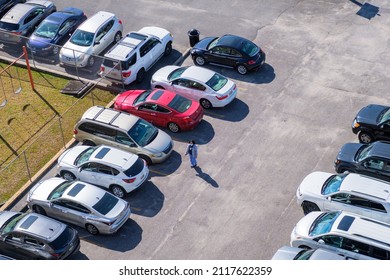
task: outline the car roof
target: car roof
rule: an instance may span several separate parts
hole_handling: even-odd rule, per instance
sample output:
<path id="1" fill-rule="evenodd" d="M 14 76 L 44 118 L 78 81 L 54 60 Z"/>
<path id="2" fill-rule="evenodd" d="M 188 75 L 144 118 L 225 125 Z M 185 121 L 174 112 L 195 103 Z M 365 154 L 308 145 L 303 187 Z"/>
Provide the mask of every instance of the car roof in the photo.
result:
<path id="1" fill-rule="evenodd" d="M 218 39 L 217 47 L 218 46 L 226 46 L 239 49 L 241 48 L 237 48 L 244 42 L 249 41 L 249 40 L 239 36 L 235 35 L 226 34 Z"/>
<path id="2" fill-rule="evenodd" d="M 163 105 L 167 106 L 173 99 L 177 94 L 170 91 L 158 89 L 156 89 L 147 97 L 146 101 L 152 102 Z"/>
<path id="3" fill-rule="evenodd" d="M 83 13 L 83 11 L 77 8 L 73 8 L 69 7 L 70 8 L 65 8 L 65 9 L 61 11 L 57 11 L 51 14 L 47 17 L 44 20 L 44 22 L 50 21 L 51 22 L 57 23 L 61 23 L 68 19 L 68 18 L 79 15 L 81 16 Z"/>
<path id="4" fill-rule="evenodd" d="M 103 11 L 99 11 L 89 18 L 81 25 L 77 29 L 82 30 L 88 32 L 94 33 L 106 22 L 116 16 L 112 13 Z"/>
<path id="5" fill-rule="evenodd" d="M 213 75 L 215 75 L 215 72 L 211 70 L 204 68 L 196 66 L 190 66 L 182 73 L 180 77 L 183 78 L 188 78 L 193 80 L 197 80 L 201 82 L 205 83 L 210 80 Z"/>
<path id="6" fill-rule="evenodd" d="M 390 203 L 390 183 L 374 178 L 354 173 L 349 173 L 344 179 L 340 187 L 340 191 L 346 191 L 353 192 L 370 196 Z"/>
<path id="7" fill-rule="evenodd" d="M 34 5 L 23 3 L 19 3 L 9 10 L 1 19 L 1 21 L 5 22 L 14 23 L 19 23 L 21 19 L 25 17 L 28 12 L 34 9 L 36 9 L 36 6 Z"/>
<path id="8" fill-rule="evenodd" d="M 82 204 L 91 208 L 107 193 L 106 191 L 100 188 L 84 182 L 76 181 L 66 190 L 66 191 L 62 196 L 62 198 L 69 199 L 69 200 L 76 201 Z"/>
<path id="9" fill-rule="evenodd" d="M 379 141 L 375 141 L 377 142 L 371 143 L 372 147 L 368 154 L 369 156 L 376 157 L 382 157 L 390 159 L 390 142 Z"/>
<path id="10" fill-rule="evenodd" d="M 120 111 L 115 110 L 110 108 L 106 108 L 101 106 L 94 106 L 90 108 L 83 114 L 82 119 L 92 120 L 101 123 L 121 128 L 127 131 L 140 119 L 133 115 Z"/>
<path id="11" fill-rule="evenodd" d="M 130 32 L 124 37 L 105 54 L 105 57 L 121 60 L 127 59 L 133 52 L 133 51 L 141 45 L 146 41 L 146 39 L 150 37 L 149 35 L 143 34 L 136 32 Z M 131 36 L 132 34 L 137 35 L 132 37 Z"/>
<path id="12" fill-rule="evenodd" d="M 96 162 L 104 163 L 110 166 L 118 169 L 125 170 L 131 167 L 137 160 L 138 156 L 132 153 L 122 150 L 114 148 L 109 146 L 101 145 L 93 152 L 89 160 Z"/>

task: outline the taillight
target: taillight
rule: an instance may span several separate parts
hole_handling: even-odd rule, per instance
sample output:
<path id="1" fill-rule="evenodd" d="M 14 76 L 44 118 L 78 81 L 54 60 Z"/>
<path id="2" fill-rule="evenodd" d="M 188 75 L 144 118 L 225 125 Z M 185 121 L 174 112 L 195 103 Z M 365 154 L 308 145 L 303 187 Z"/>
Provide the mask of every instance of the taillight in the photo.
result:
<path id="1" fill-rule="evenodd" d="M 57 258 L 61 256 L 61 254 L 57 253 L 50 253 L 53 257 Z"/>
<path id="2" fill-rule="evenodd" d="M 75 136 L 78 132 L 78 130 L 76 129 L 75 130 L 74 128 L 73 133 Z"/>
<path id="3" fill-rule="evenodd" d="M 216 96 L 217 99 L 220 100 L 226 99 L 228 96 L 229 95 L 224 95 L 222 96 Z"/>
<path id="4" fill-rule="evenodd" d="M 107 225 L 110 226 L 116 222 L 114 221 L 110 221 L 112 222 L 102 222 L 102 223 Z"/>
<path id="5" fill-rule="evenodd" d="M 233 92 L 237 87 L 237 85 L 235 83 L 234 85 Z"/>
<path id="6" fill-rule="evenodd" d="M 255 60 L 252 60 L 248 61 L 248 64 L 250 65 L 255 64 Z"/>
<path id="7" fill-rule="evenodd" d="M 183 121 L 187 123 L 190 123 L 194 120 L 190 117 L 186 117 L 182 119 L 184 120 Z"/>
<path id="8" fill-rule="evenodd" d="M 122 77 L 126 78 L 130 76 L 131 75 L 131 71 L 127 71 L 129 72 L 122 72 Z"/>
<path id="9" fill-rule="evenodd" d="M 133 178 L 129 179 L 121 179 L 126 183 L 133 183 L 136 179 L 137 178 Z"/>
<path id="10" fill-rule="evenodd" d="M 120 22 L 118 23 L 122 25 L 122 21 L 121 20 L 117 21 Z"/>
<path id="11" fill-rule="evenodd" d="M 13 34 L 17 35 L 21 35 L 22 34 L 21 30 L 20 32 L 10 32 Z"/>
<path id="12" fill-rule="evenodd" d="M 103 66 L 101 66 L 100 69 L 101 72 L 104 72 L 105 71 L 105 67 Z"/>

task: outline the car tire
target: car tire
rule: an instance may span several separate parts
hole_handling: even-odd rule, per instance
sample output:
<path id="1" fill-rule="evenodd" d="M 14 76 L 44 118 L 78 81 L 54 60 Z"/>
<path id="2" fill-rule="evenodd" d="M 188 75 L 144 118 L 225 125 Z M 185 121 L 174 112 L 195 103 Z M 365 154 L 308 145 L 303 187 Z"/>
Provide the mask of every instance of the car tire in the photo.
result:
<path id="1" fill-rule="evenodd" d="M 316 211 L 320 211 L 319 207 L 314 203 L 306 201 L 305 200 L 302 204 L 302 208 L 305 216 L 311 212 Z"/>
<path id="2" fill-rule="evenodd" d="M 246 66 L 241 64 L 237 66 L 237 72 L 242 75 L 246 75 L 248 71 Z"/>
<path id="3" fill-rule="evenodd" d="M 124 198 L 124 197 L 126 193 L 122 187 L 117 185 L 112 185 L 110 188 L 112 193 L 116 196 L 120 198 Z"/>
<path id="4" fill-rule="evenodd" d="M 176 133 L 180 131 L 180 129 L 179 125 L 173 122 L 169 122 L 168 124 L 168 128 L 171 132 Z"/>
<path id="5" fill-rule="evenodd" d="M 194 61 L 195 64 L 199 66 L 201 66 L 205 65 L 206 61 L 205 61 L 204 57 L 200 56 L 195 56 Z"/>
<path id="6" fill-rule="evenodd" d="M 167 56 L 171 54 L 172 50 L 172 43 L 171 41 L 167 43 L 165 47 L 164 56 Z"/>
<path id="7" fill-rule="evenodd" d="M 95 63 L 95 59 L 93 55 L 91 55 L 88 59 L 87 66 L 89 67 L 93 67 L 93 66 Z"/>
<path id="8" fill-rule="evenodd" d="M 56 55 L 59 53 L 59 47 L 58 46 L 54 46 L 53 49 L 53 54 Z"/>
<path id="9" fill-rule="evenodd" d="M 375 140 L 372 134 L 366 131 L 359 131 L 358 136 L 359 142 L 364 144 L 368 144 L 374 141 Z"/>
<path id="10" fill-rule="evenodd" d="M 85 227 L 88 232 L 93 235 L 95 235 L 99 234 L 99 231 L 96 226 L 95 226 L 91 224 L 86 224 Z"/>
<path id="11" fill-rule="evenodd" d="M 121 32 L 117 32 L 114 37 L 114 41 L 113 42 L 114 44 L 118 43 L 121 39 L 122 37 L 122 33 Z"/>
<path id="12" fill-rule="evenodd" d="M 32 208 L 35 213 L 40 214 L 46 216 L 47 214 L 45 210 L 40 206 L 36 205 L 35 204 Z"/>
<path id="13" fill-rule="evenodd" d="M 151 161 L 150 157 L 147 156 L 142 154 L 137 155 L 144 160 L 146 161 L 147 165 L 152 165 L 152 161 Z"/>
<path id="14" fill-rule="evenodd" d="M 141 83 L 144 79 L 145 75 L 145 72 L 144 68 L 141 68 L 138 72 L 136 77 L 136 81 L 137 83 Z"/>
<path id="15" fill-rule="evenodd" d="M 95 146 L 97 145 L 93 142 L 89 140 L 86 140 L 82 142 L 82 145 L 89 146 Z"/>
<path id="16" fill-rule="evenodd" d="M 200 102 L 201 106 L 205 109 L 211 109 L 212 107 L 212 106 L 211 102 L 206 99 L 201 99 Z"/>
<path id="17" fill-rule="evenodd" d="M 76 176 L 72 173 L 68 171 L 64 171 L 61 173 L 61 177 L 66 180 L 71 181 L 72 181 L 76 180 Z"/>

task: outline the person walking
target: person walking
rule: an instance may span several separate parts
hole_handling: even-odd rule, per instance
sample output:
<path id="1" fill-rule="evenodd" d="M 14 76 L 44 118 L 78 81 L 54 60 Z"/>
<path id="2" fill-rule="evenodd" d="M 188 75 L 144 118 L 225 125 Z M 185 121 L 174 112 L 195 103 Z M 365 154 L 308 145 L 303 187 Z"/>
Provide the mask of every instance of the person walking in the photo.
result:
<path id="1" fill-rule="evenodd" d="M 197 166 L 197 160 L 198 152 L 197 145 L 196 145 L 194 140 L 190 140 L 186 150 L 185 155 L 189 155 L 190 162 L 191 166 L 191 168 L 193 168 Z"/>

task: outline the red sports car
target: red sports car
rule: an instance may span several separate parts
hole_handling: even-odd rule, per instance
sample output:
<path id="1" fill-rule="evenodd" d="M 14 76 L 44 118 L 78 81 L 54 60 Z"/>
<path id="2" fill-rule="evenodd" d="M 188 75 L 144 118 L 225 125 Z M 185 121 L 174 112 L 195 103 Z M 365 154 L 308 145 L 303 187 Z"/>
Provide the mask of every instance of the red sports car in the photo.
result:
<path id="1" fill-rule="evenodd" d="M 142 118 L 157 126 L 168 127 L 169 130 L 176 133 L 177 132 L 186 130 L 190 130 L 196 127 L 203 118 L 204 112 L 202 108 L 198 102 L 187 98 L 172 92 L 160 89 L 156 89 L 152 90 L 129 90 L 117 96 L 114 106 L 116 110 L 124 111 Z"/>

